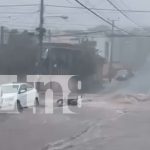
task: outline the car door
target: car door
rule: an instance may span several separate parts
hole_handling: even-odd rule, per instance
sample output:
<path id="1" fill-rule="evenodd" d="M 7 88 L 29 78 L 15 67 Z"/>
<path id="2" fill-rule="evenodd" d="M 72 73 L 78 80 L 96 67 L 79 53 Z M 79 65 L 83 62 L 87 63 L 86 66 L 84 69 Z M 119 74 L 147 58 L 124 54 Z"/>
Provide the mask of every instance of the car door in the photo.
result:
<path id="1" fill-rule="evenodd" d="M 27 107 L 27 88 L 25 84 L 22 84 L 19 89 L 18 94 L 18 99 L 23 107 Z"/>
<path id="2" fill-rule="evenodd" d="M 35 101 L 36 94 L 36 90 L 34 89 L 32 85 L 28 84 L 26 85 L 27 87 L 27 100 L 28 106 L 33 106 Z"/>

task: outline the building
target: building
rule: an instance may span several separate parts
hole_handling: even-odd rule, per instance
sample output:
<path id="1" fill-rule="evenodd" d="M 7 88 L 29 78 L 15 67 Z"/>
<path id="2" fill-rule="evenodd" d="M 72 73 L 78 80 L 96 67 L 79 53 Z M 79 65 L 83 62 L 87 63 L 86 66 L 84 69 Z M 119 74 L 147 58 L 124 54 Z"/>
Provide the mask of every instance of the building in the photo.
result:
<path id="1" fill-rule="evenodd" d="M 74 66 L 78 65 L 79 59 L 78 55 L 79 56 L 81 52 L 81 50 L 75 45 L 64 43 L 44 43 L 44 46 L 45 50 L 48 50 L 46 62 L 45 60 L 44 65 L 46 74 L 57 75 L 66 75 L 68 74 L 77 75 L 77 73 L 74 67 Z"/>
<path id="2" fill-rule="evenodd" d="M 136 69 L 143 65 L 144 64 L 146 59 L 147 59 L 147 55 L 148 57 L 150 53 L 149 51 L 150 47 L 150 38 L 144 37 L 121 37 L 119 38 L 115 38 L 114 41 L 114 50 L 113 59 L 114 61 L 125 65 L 130 67 L 134 69 Z"/>
<path id="3" fill-rule="evenodd" d="M 7 44 L 8 42 L 8 41 L 10 34 L 9 30 L 5 27 L 3 26 L 1 26 L 0 29 L 0 45 L 2 46 Z"/>
<path id="4" fill-rule="evenodd" d="M 92 48 L 95 44 L 95 42 L 87 41 L 91 47 L 90 48 L 86 43 L 86 42 L 83 44 L 78 44 L 58 43 L 44 43 L 44 47 L 47 52 L 47 57 L 44 58 L 46 58 L 43 62 L 42 68 L 44 69 L 41 71 L 45 73 L 43 74 L 60 75 L 76 75 L 81 79 L 83 84 L 84 84 L 84 87 L 88 87 L 92 85 L 92 83 L 94 83 L 102 85 L 103 75 L 103 66 L 105 62 L 104 58 L 100 56 L 97 55 L 95 58 L 95 64 L 93 67 L 92 60 L 88 61 L 90 60 L 84 55 L 86 52 L 87 47 L 89 47 L 89 49 L 92 50 Z M 92 67 L 91 71 L 93 72 L 90 72 L 90 68 Z M 94 70 L 92 70 L 94 68 L 96 69 Z M 83 69 L 82 67 L 83 65 Z"/>
<path id="5" fill-rule="evenodd" d="M 136 37 L 128 36 L 123 36 L 121 35 L 123 34 L 118 31 L 115 32 L 116 36 L 113 37 L 113 49 L 112 58 L 114 66 L 122 66 L 122 68 L 138 69 L 140 67 L 145 63 L 145 61 L 149 55 L 150 53 L 149 48 L 150 50 L 150 37 L 142 37 L 134 36 Z M 99 32 L 92 34 L 94 35 L 90 34 L 88 35 L 88 39 L 91 40 L 96 41 L 96 47 L 98 50 L 100 55 L 104 57 L 107 61 L 108 62 L 110 61 L 111 47 L 111 30 L 110 30 L 103 32 Z M 147 34 L 145 33 L 138 33 L 142 35 Z M 136 32 L 133 34 L 137 34 L 137 30 Z"/>
<path id="6" fill-rule="evenodd" d="M 90 34 L 88 37 L 88 39 L 96 42 L 96 48 L 98 51 L 99 55 L 103 57 L 108 61 L 110 60 L 110 53 L 111 45 L 111 41 L 110 37 L 108 37 L 106 33 L 102 32 L 104 33 L 99 33 L 92 35 Z"/>

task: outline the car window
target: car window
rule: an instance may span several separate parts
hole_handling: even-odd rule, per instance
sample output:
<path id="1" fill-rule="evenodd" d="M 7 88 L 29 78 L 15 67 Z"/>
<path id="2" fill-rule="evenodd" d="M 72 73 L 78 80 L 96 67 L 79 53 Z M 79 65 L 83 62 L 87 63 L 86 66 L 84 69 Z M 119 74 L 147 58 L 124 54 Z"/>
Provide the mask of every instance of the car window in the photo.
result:
<path id="1" fill-rule="evenodd" d="M 33 89 L 33 86 L 29 84 L 25 85 L 27 86 L 27 91 L 29 91 Z"/>
<path id="2" fill-rule="evenodd" d="M 17 85 L 3 85 L 5 86 L 1 86 L 1 89 L 4 94 L 9 93 L 17 93 L 18 91 L 19 86 Z"/>
<path id="3" fill-rule="evenodd" d="M 21 85 L 19 92 L 23 90 L 27 91 L 27 87 L 24 83 L 24 85 Z"/>

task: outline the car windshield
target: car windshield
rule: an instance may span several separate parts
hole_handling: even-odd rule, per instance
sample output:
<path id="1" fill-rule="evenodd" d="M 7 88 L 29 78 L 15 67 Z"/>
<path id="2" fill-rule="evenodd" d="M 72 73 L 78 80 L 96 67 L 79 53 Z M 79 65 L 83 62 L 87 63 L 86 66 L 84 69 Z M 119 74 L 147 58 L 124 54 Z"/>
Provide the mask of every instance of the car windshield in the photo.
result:
<path id="1" fill-rule="evenodd" d="M 119 71 L 118 71 L 117 75 L 127 75 L 128 73 L 128 71 L 126 70 L 121 70 Z"/>
<path id="2" fill-rule="evenodd" d="M 17 93 L 18 91 L 19 85 L 5 85 L 1 86 L 1 89 L 3 94 L 10 93 Z"/>

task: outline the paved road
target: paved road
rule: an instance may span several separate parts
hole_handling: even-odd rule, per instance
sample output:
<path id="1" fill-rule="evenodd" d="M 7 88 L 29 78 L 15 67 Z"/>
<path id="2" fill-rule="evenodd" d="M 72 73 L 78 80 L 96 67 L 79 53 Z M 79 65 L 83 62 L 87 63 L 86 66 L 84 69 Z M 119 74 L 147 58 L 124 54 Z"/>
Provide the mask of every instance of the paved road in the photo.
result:
<path id="1" fill-rule="evenodd" d="M 148 150 L 150 146 L 150 139 L 149 141 L 150 133 L 150 120 L 149 116 L 150 112 L 150 102 L 143 102 L 132 104 L 121 104 L 116 102 L 110 103 L 110 101 L 102 101 L 100 96 L 98 101 L 87 102 L 83 104 L 82 108 L 73 107 L 69 108 L 77 114 L 71 114 L 66 115 L 62 114 L 62 108 L 55 108 L 54 114 L 44 115 L 46 114 L 39 114 L 44 112 L 44 108 L 42 106 L 38 113 L 34 115 L 31 108 L 26 110 L 22 113 L 18 115 L 4 114 L 0 114 L 0 149 L 3 150 L 67 150 L 65 149 L 72 150 L 95 150 L 99 149 L 104 150 L 123 150 L 125 149 Z"/>
<path id="2" fill-rule="evenodd" d="M 75 112 L 77 113 L 75 114 L 66 115 L 62 114 L 62 108 L 55 108 L 54 110 L 54 114 L 48 114 L 50 115 L 43 114 L 39 114 L 44 112 L 44 107 L 41 107 L 38 114 L 33 114 L 31 108 L 29 109 L 24 110 L 24 112 L 20 114 L 16 115 L 17 114 L 11 115 L 13 114 L 0 114 L 0 149 L 3 150 L 46 150 L 49 148 L 54 149 L 62 147 L 70 141 L 69 143 L 75 140 L 80 138 L 83 134 L 89 132 L 90 129 L 94 127 L 94 125 L 110 118 L 114 115 L 111 111 L 112 110 L 106 111 L 102 108 L 97 108 L 93 106 L 91 107 L 86 103 L 85 103 L 82 108 L 72 107 L 70 109 Z"/>
<path id="3" fill-rule="evenodd" d="M 109 119 L 101 124 L 97 123 L 96 124 L 89 132 L 89 134 L 84 134 L 84 136 L 79 138 L 78 140 L 72 141 L 74 142 L 68 144 L 68 148 L 70 146 L 69 150 L 84 150 L 82 149 L 89 150 L 99 150 L 97 149 L 104 150 L 149 150 L 150 146 L 150 101 L 146 101 L 148 102 L 141 102 L 134 104 L 127 104 L 123 106 L 125 107 L 121 107 L 116 104 L 112 107 L 110 108 L 112 109 L 114 108 L 118 114 L 110 117 L 112 119 Z M 97 105 L 98 108 L 98 103 L 92 104 L 93 105 Z M 103 103 L 103 107 L 107 107 L 104 105 Z"/>

